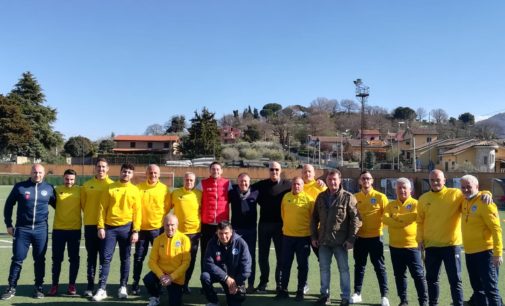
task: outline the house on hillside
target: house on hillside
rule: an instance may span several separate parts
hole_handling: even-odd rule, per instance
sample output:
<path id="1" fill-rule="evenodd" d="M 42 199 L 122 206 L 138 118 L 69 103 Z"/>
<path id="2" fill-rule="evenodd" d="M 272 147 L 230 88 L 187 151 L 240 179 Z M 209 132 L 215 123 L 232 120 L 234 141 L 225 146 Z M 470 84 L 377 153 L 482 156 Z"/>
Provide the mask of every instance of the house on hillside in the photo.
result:
<path id="1" fill-rule="evenodd" d="M 458 138 L 453 139 L 436 140 L 426 144 L 416 147 L 415 155 L 419 165 L 424 169 L 436 168 L 445 171 L 464 171 L 495 172 L 496 168 L 496 153 L 504 150 L 494 141 L 486 141 L 468 138 Z M 413 148 L 405 151 L 413 156 L 414 152 Z"/>
<path id="2" fill-rule="evenodd" d="M 175 135 L 119 135 L 114 137 L 115 147 L 113 150 L 114 153 L 129 154 L 160 154 L 163 158 L 168 159 L 174 155 L 178 154 L 177 149 L 180 141 L 179 136 Z"/>
<path id="3" fill-rule="evenodd" d="M 364 129 L 362 134 L 362 132 L 360 128 L 358 131 L 357 139 L 363 139 L 367 141 L 382 140 L 380 131 L 376 129 Z"/>
<path id="4" fill-rule="evenodd" d="M 414 152 L 416 148 L 424 146 L 426 144 L 431 143 L 437 140 L 439 133 L 435 129 L 429 128 L 407 128 L 407 129 L 398 131 L 396 138 L 396 147 L 399 151 L 401 159 L 405 161 L 405 164 L 413 168 L 413 158 Z M 418 160 L 417 168 L 422 168 L 422 163 L 421 165 Z"/>
<path id="5" fill-rule="evenodd" d="M 223 144 L 227 144 L 236 143 L 241 136 L 241 131 L 240 129 L 229 126 L 225 126 L 220 128 L 219 127 L 220 139 L 221 143 Z"/>

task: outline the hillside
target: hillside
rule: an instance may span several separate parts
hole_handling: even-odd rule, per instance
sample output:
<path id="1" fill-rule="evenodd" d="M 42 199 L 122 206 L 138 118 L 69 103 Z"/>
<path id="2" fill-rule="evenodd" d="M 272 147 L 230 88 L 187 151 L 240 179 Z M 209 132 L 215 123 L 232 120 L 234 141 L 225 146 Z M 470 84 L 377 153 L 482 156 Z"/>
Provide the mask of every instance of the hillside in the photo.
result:
<path id="1" fill-rule="evenodd" d="M 487 119 L 480 121 L 475 124 L 478 126 L 482 126 L 495 127 L 498 137 L 503 138 L 505 137 L 505 113 L 499 113 Z"/>

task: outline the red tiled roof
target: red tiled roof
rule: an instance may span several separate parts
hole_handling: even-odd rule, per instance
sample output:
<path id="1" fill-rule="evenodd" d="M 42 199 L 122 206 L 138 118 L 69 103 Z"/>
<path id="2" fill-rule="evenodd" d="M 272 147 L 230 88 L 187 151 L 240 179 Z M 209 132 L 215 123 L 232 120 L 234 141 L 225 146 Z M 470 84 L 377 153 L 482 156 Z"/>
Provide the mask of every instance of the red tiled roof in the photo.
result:
<path id="1" fill-rule="evenodd" d="M 179 136 L 175 135 L 118 135 L 114 137 L 114 141 L 145 141 L 158 142 L 175 141 L 179 141 Z"/>

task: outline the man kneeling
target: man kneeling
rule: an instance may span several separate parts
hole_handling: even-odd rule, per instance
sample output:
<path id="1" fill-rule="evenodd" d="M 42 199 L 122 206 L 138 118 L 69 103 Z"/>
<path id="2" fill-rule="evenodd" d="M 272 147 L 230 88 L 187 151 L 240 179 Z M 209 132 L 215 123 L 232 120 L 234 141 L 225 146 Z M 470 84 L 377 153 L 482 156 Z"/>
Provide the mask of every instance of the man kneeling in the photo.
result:
<path id="1" fill-rule="evenodd" d="M 238 234 L 235 234 L 230 223 L 226 221 L 218 223 L 217 230 L 217 235 L 212 238 L 208 243 L 204 258 L 203 269 L 201 276 L 202 287 L 208 301 L 207 306 L 214 306 L 218 305 L 218 299 L 212 284 L 219 282 L 222 286 L 225 292 L 228 306 L 240 306 L 245 299 L 245 282 L 251 274 L 251 259 L 247 244 Z"/>
<path id="2" fill-rule="evenodd" d="M 185 279 L 185 273 L 189 266 L 191 256 L 190 251 L 191 246 L 190 239 L 185 235 L 177 230 L 178 226 L 178 220 L 176 216 L 172 214 L 167 214 L 164 218 L 163 224 L 164 228 L 164 234 L 158 236 L 154 241 L 150 256 L 148 265 L 151 270 L 143 279 L 145 286 L 151 297 L 148 306 L 157 306 L 160 302 L 159 298 L 162 287 L 167 288 L 169 297 L 169 306 L 182 306 L 183 287 Z"/>

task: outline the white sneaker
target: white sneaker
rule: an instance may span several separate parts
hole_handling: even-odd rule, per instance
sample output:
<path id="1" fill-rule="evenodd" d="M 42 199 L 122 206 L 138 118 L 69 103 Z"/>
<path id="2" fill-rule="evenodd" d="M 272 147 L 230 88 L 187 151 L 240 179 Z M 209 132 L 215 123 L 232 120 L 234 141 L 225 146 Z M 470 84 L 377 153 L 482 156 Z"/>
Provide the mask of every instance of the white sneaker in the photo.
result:
<path id="1" fill-rule="evenodd" d="M 118 298 L 121 299 L 127 299 L 128 297 L 127 289 L 126 286 L 121 286 L 118 290 Z"/>
<path id="2" fill-rule="evenodd" d="M 308 283 L 306 283 L 303 289 L 304 296 L 305 295 L 309 292 L 310 289 Z"/>
<path id="3" fill-rule="evenodd" d="M 150 297 L 149 300 L 149 304 L 148 302 L 147 306 L 158 306 L 160 303 L 160 301 L 159 297 Z"/>
<path id="4" fill-rule="evenodd" d="M 390 306 L 390 305 L 389 301 L 387 297 L 382 297 L 381 300 L 381 306 Z"/>
<path id="5" fill-rule="evenodd" d="M 97 301 L 98 302 L 103 300 L 107 298 L 107 294 L 105 290 L 100 288 L 101 289 L 98 289 L 94 296 L 92 298 L 93 301 Z"/>
<path id="6" fill-rule="evenodd" d="M 350 304 L 362 303 L 362 299 L 361 294 L 353 293 L 353 294 L 350 299 Z"/>

